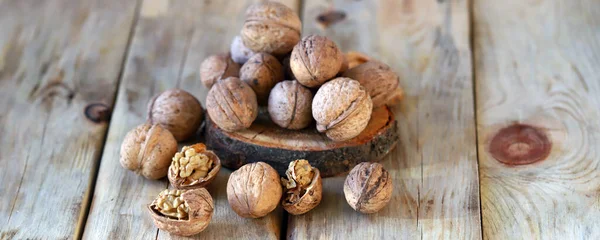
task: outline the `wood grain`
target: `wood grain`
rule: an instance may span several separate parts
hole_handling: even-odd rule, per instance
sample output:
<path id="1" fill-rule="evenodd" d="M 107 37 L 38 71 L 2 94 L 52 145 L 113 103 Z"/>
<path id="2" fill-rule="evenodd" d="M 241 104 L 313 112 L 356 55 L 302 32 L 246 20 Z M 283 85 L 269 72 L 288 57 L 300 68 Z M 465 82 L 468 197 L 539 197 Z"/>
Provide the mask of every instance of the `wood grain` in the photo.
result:
<path id="1" fill-rule="evenodd" d="M 353 211 L 346 203 L 343 193 L 343 177 L 324 179 L 324 199 L 318 207 L 305 215 L 289 217 L 287 239 L 477 239 L 481 238 L 478 179 L 471 59 L 469 40 L 469 14 L 467 1 L 455 0 L 352 1 L 348 0 L 322 1 L 310 0 L 304 3 L 303 17 L 305 33 L 321 34 L 332 38 L 345 51 L 353 50 L 362 52 L 391 65 L 400 75 L 401 83 L 406 89 L 406 99 L 395 109 L 399 123 L 400 143 L 383 163 L 393 177 L 394 191 L 390 204 L 379 213 L 368 215 L 363 215 Z M 331 25 L 327 28 L 318 27 L 317 19 L 319 15 L 331 10 L 345 12 L 345 19 Z"/>
<path id="2" fill-rule="evenodd" d="M 591 0 L 558 1 L 552 0 L 530 1 L 487 1 L 475 0 L 474 5 L 474 42 L 477 89 L 476 93 L 481 182 L 481 194 L 484 237 L 490 239 L 600 239 L 598 223 L 600 216 L 600 156 L 598 152 L 600 141 L 600 70 L 600 2 Z M 548 138 L 552 145 L 549 157 L 529 165 L 513 166 L 500 163 L 489 152 L 491 141 L 499 130 L 516 124 L 529 125 Z M 518 142 L 514 154 L 530 150 Z"/>
<path id="3" fill-rule="evenodd" d="M 212 54 L 227 51 L 231 40 L 239 31 L 243 22 L 245 8 L 254 1 L 237 0 L 233 1 L 155 0 L 143 0 L 138 21 L 128 56 L 100 168 L 93 200 L 84 235 L 85 239 L 161 239 L 178 238 L 155 228 L 146 212 L 145 206 L 152 201 L 155 196 L 168 185 L 166 180 L 152 181 L 125 170 L 119 164 L 119 148 L 124 135 L 132 128 L 145 121 L 146 103 L 154 95 L 170 88 L 181 88 L 191 93 L 204 103 L 207 92 L 199 80 L 198 68 L 203 59 Z M 215 201 L 215 212 L 212 222 L 204 232 L 195 236 L 196 238 L 217 239 L 229 238 L 234 239 L 276 239 L 280 236 L 281 210 L 276 211 L 264 218 L 251 220 L 238 217 L 227 204 L 225 187 L 230 171 L 222 169 L 217 178 L 208 188 Z M 289 6 L 296 7 L 298 2 L 288 1 Z"/>
<path id="4" fill-rule="evenodd" d="M 84 110 L 89 103 L 100 103 L 108 108 L 112 106 L 121 65 L 134 15 L 135 1 L 97 0 L 68 1 L 64 0 L 36 1 L 0 0 L 0 215 L 0 239 L 64 239 L 77 237 L 77 229 L 83 222 L 89 201 L 90 180 L 94 176 L 108 125 L 105 119 L 95 123 L 87 119 Z"/>

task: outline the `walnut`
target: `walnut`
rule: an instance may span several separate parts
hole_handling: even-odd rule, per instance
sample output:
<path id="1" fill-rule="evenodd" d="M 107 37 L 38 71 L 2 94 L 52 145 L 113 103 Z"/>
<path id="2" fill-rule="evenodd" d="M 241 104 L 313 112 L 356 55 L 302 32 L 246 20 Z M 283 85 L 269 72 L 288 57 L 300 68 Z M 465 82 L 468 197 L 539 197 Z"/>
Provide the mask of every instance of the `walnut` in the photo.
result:
<path id="1" fill-rule="evenodd" d="M 250 6 L 246 12 L 246 19 L 241 32 L 241 37 L 245 46 L 255 52 L 264 52 L 275 55 L 282 55 L 290 52 L 300 39 L 302 26 L 299 18 L 295 11 L 280 3 L 270 2 L 258 3 Z"/>
<path id="2" fill-rule="evenodd" d="M 148 121 L 153 124 L 158 124 L 171 132 L 177 141 L 182 141 L 187 139 L 196 133 L 203 119 L 204 111 L 199 101 L 192 94 L 180 89 L 171 89 L 159 94 L 150 101 L 148 107 Z"/>
<path id="3" fill-rule="evenodd" d="M 256 118 L 258 114 L 257 98 L 253 90 L 247 84 L 236 77 L 230 77 L 216 83 L 209 91 L 206 102 L 208 114 L 213 122 L 223 130 L 231 132 L 248 128 Z"/>
<path id="4" fill-rule="evenodd" d="M 210 56 L 203 61 L 200 66 L 200 77 L 202 82 L 207 88 L 211 88 L 217 80 L 224 79 L 230 77 L 238 77 L 239 75 L 240 65 L 232 60 L 229 53 L 219 54 Z"/>
<path id="5" fill-rule="evenodd" d="M 357 66 L 366 62 L 371 61 L 371 59 L 367 56 L 364 54 L 358 52 L 350 51 L 345 54 L 345 61 L 346 61 L 348 65 L 348 69 L 353 68 Z"/>
<path id="6" fill-rule="evenodd" d="M 243 64 L 247 62 L 255 53 L 255 52 L 245 46 L 240 36 L 236 36 L 233 40 L 231 45 L 230 48 L 231 59 L 235 62 L 239 64 Z"/>
<path id="7" fill-rule="evenodd" d="M 364 213 L 374 213 L 380 210 L 388 204 L 391 198 L 393 189 L 392 180 L 388 172 L 384 169 L 382 165 L 378 163 L 363 162 L 354 167 L 350 172 L 345 181 L 344 186 L 344 192 L 346 200 L 351 207 L 357 211 Z"/>
<path id="8" fill-rule="evenodd" d="M 213 215 L 214 207 L 213 199 L 207 190 L 203 188 L 188 190 L 163 190 L 152 203 L 148 205 L 147 209 L 152 218 L 155 225 L 160 229 L 176 235 L 189 236 L 202 232 L 209 224 Z"/>
<path id="9" fill-rule="evenodd" d="M 341 69 L 343 61 L 343 54 L 334 42 L 323 36 L 310 35 L 302 39 L 294 48 L 291 55 L 290 64 L 291 70 L 298 81 L 305 86 L 310 87 L 316 87 L 321 85 L 325 82 L 335 77 Z"/>
<path id="10" fill-rule="evenodd" d="M 241 217 L 250 218 L 257 218 L 262 217 L 273 211 L 277 207 L 282 195 L 282 188 L 279 179 L 278 173 L 269 165 L 263 162 L 257 162 L 244 165 L 230 175 L 227 185 L 227 195 L 228 201 L 233 210 Z"/>
<path id="11" fill-rule="evenodd" d="M 303 160 L 297 160 L 290 162 L 289 167 L 286 171 L 287 179 L 281 178 L 282 185 L 286 191 L 286 195 L 282 201 L 282 205 L 285 210 L 291 214 L 296 215 L 305 213 L 316 207 L 320 202 L 322 198 L 322 181 L 319 170 L 311 166 L 307 160 L 301 159 Z"/>
<path id="12" fill-rule="evenodd" d="M 370 61 L 359 65 L 344 72 L 342 76 L 354 79 L 361 83 L 369 93 L 373 102 L 373 107 L 378 107 L 392 102 L 393 99 L 402 95 L 402 91 L 399 87 L 399 77 L 387 65 L 377 61 Z"/>
<path id="13" fill-rule="evenodd" d="M 274 86 L 269 97 L 268 110 L 271 120 L 282 128 L 293 129 L 302 129 L 308 126 L 313 120 L 311 111 L 313 95 L 309 89 L 303 86 L 296 81 L 283 81 Z"/>
<path id="14" fill-rule="evenodd" d="M 349 78 L 339 77 L 324 84 L 316 93 L 312 105 L 312 114 L 317 123 L 317 130 L 320 132 L 325 132 L 328 137 L 335 141 L 344 141 L 358 136 L 366 127 L 370 119 L 372 111 L 372 101 L 364 87 L 357 81 Z"/>
<path id="15" fill-rule="evenodd" d="M 271 90 L 275 84 L 283 80 L 283 68 L 279 61 L 274 57 L 266 53 L 258 53 L 251 57 L 242 67 L 240 71 L 240 79 L 248 84 L 253 89 L 256 94 L 258 103 L 265 106 Z"/>
<path id="16" fill-rule="evenodd" d="M 219 171 L 221 166 L 220 160 L 214 152 L 207 150 L 205 144 L 200 143 L 189 146 L 184 146 L 181 151 L 175 154 L 169 168 L 168 177 L 171 185 L 178 189 L 189 189 L 205 187 L 207 185 L 215 178 Z"/>
<path id="17" fill-rule="evenodd" d="M 157 124 L 142 124 L 133 129 L 126 134 L 120 149 L 120 162 L 123 167 L 127 169 L 135 172 L 149 179 L 159 179 L 167 175 L 167 171 L 172 157 L 177 151 L 177 142 L 171 133 Z"/>

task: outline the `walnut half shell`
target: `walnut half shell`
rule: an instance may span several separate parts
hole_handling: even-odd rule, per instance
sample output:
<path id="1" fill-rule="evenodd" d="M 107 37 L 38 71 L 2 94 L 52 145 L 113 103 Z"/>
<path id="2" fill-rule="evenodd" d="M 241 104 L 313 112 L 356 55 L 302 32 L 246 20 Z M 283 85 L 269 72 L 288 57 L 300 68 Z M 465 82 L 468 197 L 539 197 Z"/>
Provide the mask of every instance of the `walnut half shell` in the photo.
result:
<path id="1" fill-rule="evenodd" d="M 363 162 L 357 165 L 351 170 L 344 183 L 344 192 L 346 200 L 351 207 L 357 211 L 364 213 L 374 213 L 380 210 L 388 204 L 392 196 L 393 188 L 392 180 L 389 174 L 380 163 Z"/>
<path id="2" fill-rule="evenodd" d="M 213 199 L 207 190 L 203 188 L 188 190 L 165 190 L 159 194 L 157 198 L 152 203 L 147 206 L 148 211 L 152 218 L 155 225 L 160 229 L 176 235 L 189 236 L 199 233 L 207 227 L 211 220 L 214 209 Z"/>
<path id="3" fill-rule="evenodd" d="M 221 163 L 219 157 L 212 151 L 207 150 L 205 144 L 200 143 L 190 146 L 186 146 L 182 148 L 181 152 L 176 153 L 172 160 L 170 167 L 169 166 L 168 178 L 172 186 L 173 186 L 177 189 L 191 189 L 204 187 L 210 183 L 217 175 L 221 167 Z"/>
<path id="4" fill-rule="evenodd" d="M 303 160 L 296 160 L 291 162 L 286 172 L 287 179 L 281 177 L 282 184 L 286 192 L 286 193 L 282 201 L 282 205 L 285 210 L 291 214 L 296 215 L 305 213 L 313 209 L 321 202 L 322 196 L 322 181 L 319 170 L 311 166 L 307 160 L 301 159 Z"/>

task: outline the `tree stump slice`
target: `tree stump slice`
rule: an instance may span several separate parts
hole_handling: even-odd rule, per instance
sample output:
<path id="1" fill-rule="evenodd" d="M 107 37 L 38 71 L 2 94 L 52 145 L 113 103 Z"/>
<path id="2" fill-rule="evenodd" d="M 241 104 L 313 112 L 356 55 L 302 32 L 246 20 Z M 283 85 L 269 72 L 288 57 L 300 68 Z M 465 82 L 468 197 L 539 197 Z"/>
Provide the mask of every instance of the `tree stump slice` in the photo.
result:
<path id="1" fill-rule="evenodd" d="M 318 168 L 324 177 L 333 176 L 347 172 L 358 163 L 368 161 L 379 161 L 393 149 L 398 141 L 397 124 L 393 114 L 387 106 L 374 109 L 370 122 L 364 131 L 358 136 L 350 140 L 342 142 L 334 142 L 316 130 L 314 124 L 303 130 L 288 130 L 279 127 L 269 119 L 268 113 L 262 112 L 250 128 L 236 132 L 225 132 L 217 126 L 207 116 L 206 133 L 206 143 L 209 148 L 216 152 L 221 159 L 223 166 L 232 169 L 236 169 L 247 163 L 263 161 L 269 164 L 277 170 L 279 174 L 283 176 L 290 162 L 297 159 L 307 159 L 311 165 Z"/>

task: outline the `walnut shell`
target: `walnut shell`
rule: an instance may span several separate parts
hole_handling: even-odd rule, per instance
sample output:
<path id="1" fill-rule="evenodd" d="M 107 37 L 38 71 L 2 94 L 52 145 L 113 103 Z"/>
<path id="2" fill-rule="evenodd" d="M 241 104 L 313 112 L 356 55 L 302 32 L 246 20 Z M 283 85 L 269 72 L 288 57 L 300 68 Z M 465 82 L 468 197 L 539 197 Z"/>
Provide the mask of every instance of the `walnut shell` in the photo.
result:
<path id="1" fill-rule="evenodd" d="M 391 177 L 387 171 L 383 167 L 380 163 L 363 162 L 357 165 L 351 170 L 344 183 L 344 192 L 346 200 L 351 207 L 357 211 L 364 213 L 374 213 L 380 210 L 388 204 L 391 198 L 393 190 L 393 185 Z"/>
<path id="2" fill-rule="evenodd" d="M 311 35 L 302 39 L 294 48 L 291 55 L 290 64 L 291 70 L 298 81 L 305 86 L 310 87 L 316 87 L 335 77 L 339 72 L 342 66 L 344 59 L 343 54 L 334 42 L 323 36 Z"/>
<path id="3" fill-rule="evenodd" d="M 282 188 L 279 180 L 279 176 L 275 169 L 263 162 L 257 162 L 244 165 L 230 175 L 227 185 L 227 195 L 228 201 L 233 210 L 241 217 L 250 218 L 257 218 L 265 216 L 276 208 L 282 196 Z"/>
<path id="4" fill-rule="evenodd" d="M 148 109 L 148 122 L 154 124 L 158 124 L 171 132 L 177 141 L 183 141 L 195 134 L 202 122 L 204 115 L 204 111 L 199 101 L 192 94 L 180 89 L 170 89 L 156 96 L 149 102 Z"/>
<path id="5" fill-rule="evenodd" d="M 289 167 L 286 172 L 287 179 L 282 178 L 282 184 L 286 193 L 282 201 L 283 208 L 292 215 L 298 215 L 303 214 L 313 209 L 321 202 L 322 196 L 322 181 L 319 170 L 311 166 L 310 165 L 307 160 L 301 159 L 303 160 L 297 160 L 290 162 Z M 308 181 L 303 182 L 303 177 L 309 177 Z"/>
<path id="6" fill-rule="evenodd" d="M 221 167 L 221 163 L 220 159 L 213 151 L 207 150 L 205 145 L 201 143 L 200 143 L 184 147 L 181 152 L 174 154 L 173 160 L 169 168 L 168 174 L 168 178 L 172 186 L 178 189 L 192 189 L 205 187 L 216 177 Z M 198 156 L 198 158 L 189 155 L 188 149 L 193 149 L 192 154 Z M 204 166 L 202 160 L 206 160 L 210 166 Z M 182 165 L 182 161 L 178 161 L 177 157 L 186 159 Z M 186 170 L 190 171 L 185 175 L 181 174 Z M 198 162 L 194 162 L 193 160 L 198 160 Z"/>
<path id="7" fill-rule="evenodd" d="M 284 79 L 282 64 L 274 57 L 266 53 L 258 53 L 251 57 L 242 67 L 240 71 L 240 79 L 248 84 L 253 89 L 256 94 L 258 103 L 262 105 L 266 104 L 271 90 L 276 84 Z"/>
<path id="8" fill-rule="evenodd" d="M 207 96 L 206 102 L 208 114 L 213 122 L 223 130 L 231 132 L 249 128 L 258 115 L 257 99 L 253 90 L 247 84 L 236 77 L 229 77 L 229 78 L 219 81 L 211 88 Z"/>
<path id="9" fill-rule="evenodd" d="M 312 114 L 317 123 L 317 130 L 320 132 L 325 132 L 328 137 L 335 141 L 344 141 L 358 136 L 366 127 L 370 119 L 372 111 L 372 102 L 365 88 L 357 81 L 349 78 L 339 77 L 324 84 L 316 93 L 312 105 Z"/>
<path id="10" fill-rule="evenodd" d="M 236 36 L 233 40 L 231 45 L 230 48 L 231 59 L 235 62 L 242 65 L 248 61 L 254 54 L 257 54 L 255 52 L 245 46 L 240 36 Z"/>
<path id="11" fill-rule="evenodd" d="M 149 179 L 159 179 L 167 175 L 168 167 L 171 161 L 171 157 L 177 152 L 177 141 L 169 131 L 156 124 L 142 124 L 133 129 L 126 134 L 120 149 L 120 164 L 125 168 L 143 176 Z"/>
<path id="12" fill-rule="evenodd" d="M 246 19 L 240 34 L 245 46 L 255 52 L 264 52 L 275 55 L 282 55 L 290 52 L 300 39 L 302 26 L 301 22 L 296 12 L 279 2 L 267 2 L 254 4 L 249 7 L 246 12 Z"/>
<path id="13" fill-rule="evenodd" d="M 292 129 L 302 129 L 308 126 L 312 121 L 312 106 L 313 94 L 309 89 L 303 86 L 296 81 L 284 81 L 277 84 L 271 91 L 268 102 L 268 110 L 271 120 L 279 126 L 283 128 Z"/>
<path id="14" fill-rule="evenodd" d="M 369 57 L 366 55 L 359 52 L 351 51 L 350 51 L 346 53 L 344 57 L 348 65 L 348 69 L 353 68 L 357 66 L 366 62 L 371 61 L 370 57 Z"/>
<path id="15" fill-rule="evenodd" d="M 342 76 L 354 79 L 361 83 L 369 93 L 373 102 L 373 107 L 378 107 L 390 103 L 393 98 L 397 97 L 398 91 L 399 89 L 401 95 L 401 91 L 399 88 L 399 76 L 391 70 L 389 66 L 377 61 L 370 61 L 359 65 L 344 72 Z"/>
<path id="16" fill-rule="evenodd" d="M 200 66 L 200 77 L 202 82 L 205 87 L 210 88 L 219 80 L 224 79 L 230 77 L 238 77 L 239 75 L 240 65 L 232 60 L 229 53 L 223 53 L 210 56 L 203 61 Z"/>
<path id="17" fill-rule="evenodd" d="M 180 197 L 184 202 L 179 204 L 188 205 L 183 207 L 186 211 L 186 218 L 182 219 L 174 218 L 165 215 L 157 210 L 157 205 L 160 205 L 158 201 L 160 196 L 147 206 L 148 211 L 151 216 L 156 227 L 160 229 L 176 235 L 189 236 L 197 234 L 203 231 L 211 221 L 214 210 L 214 205 L 212 197 L 207 190 L 203 188 L 187 190 L 180 190 L 177 192 L 181 192 Z M 173 192 L 177 190 L 164 190 Z"/>

